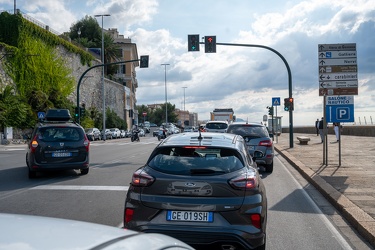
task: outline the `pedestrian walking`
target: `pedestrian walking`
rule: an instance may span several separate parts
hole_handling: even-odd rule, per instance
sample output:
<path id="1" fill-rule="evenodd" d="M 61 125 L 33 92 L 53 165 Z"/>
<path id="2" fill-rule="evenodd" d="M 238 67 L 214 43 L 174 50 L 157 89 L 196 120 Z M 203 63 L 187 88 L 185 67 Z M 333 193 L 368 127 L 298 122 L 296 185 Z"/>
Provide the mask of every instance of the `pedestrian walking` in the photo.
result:
<path id="1" fill-rule="evenodd" d="M 318 137 L 319 134 L 319 119 L 317 119 L 315 123 L 316 133 Z"/>
<path id="2" fill-rule="evenodd" d="M 340 123 L 333 123 L 334 132 L 337 140 L 338 143 L 340 138 L 339 131 L 340 127 Z"/>
<path id="3" fill-rule="evenodd" d="M 318 129 L 319 127 L 319 132 L 321 139 L 322 144 L 324 141 L 324 130 L 323 119 L 324 119 L 323 116 L 319 122 Z"/>

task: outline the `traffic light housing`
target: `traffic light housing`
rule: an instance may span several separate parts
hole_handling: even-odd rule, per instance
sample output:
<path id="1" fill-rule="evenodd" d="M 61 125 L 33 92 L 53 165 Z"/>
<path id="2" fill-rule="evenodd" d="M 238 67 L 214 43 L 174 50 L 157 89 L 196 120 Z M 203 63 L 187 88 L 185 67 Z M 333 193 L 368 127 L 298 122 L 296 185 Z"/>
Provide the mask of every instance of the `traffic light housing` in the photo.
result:
<path id="1" fill-rule="evenodd" d="M 205 53 L 216 53 L 216 36 L 205 36 Z"/>
<path id="2" fill-rule="evenodd" d="M 79 108 L 80 110 L 80 116 L 81 118 L 84 117 L 85 113 L 85 107 L 81 107 Z"/>
<path id="3" fill-rule="evenodd" d="M 269 107 L 267 107 L 268 109 L 268 115 L 273 116 L 274 115 L 273 110 L 274 112 L 273 106 Z"/>
<path id="4" fill-rule="evenodd" d="M 79 107 L 75 107 L 75 113 L 74 114 L 75 118 L 79 118 L 78 117 L 80 113 L 80 108 Z"/>
<path id="5" fill-rule="evenodd" d="M 287 111 L 293 111 L 294 109 L 294 99 L 292 98 L 285 98 L 284 101 L 284 110 Z"/>
<path id="6" fill-rule="evenodd" d="M 199 51 L 199 35 L 188 35 L 188 51 Z"/>
<path id="7" fill-rule="evenodd" d="M 141 56 L 140 59 L 140 68 L 148 68 L 149 60 L 149 56 L 147 55 L 143 56 Z"/>

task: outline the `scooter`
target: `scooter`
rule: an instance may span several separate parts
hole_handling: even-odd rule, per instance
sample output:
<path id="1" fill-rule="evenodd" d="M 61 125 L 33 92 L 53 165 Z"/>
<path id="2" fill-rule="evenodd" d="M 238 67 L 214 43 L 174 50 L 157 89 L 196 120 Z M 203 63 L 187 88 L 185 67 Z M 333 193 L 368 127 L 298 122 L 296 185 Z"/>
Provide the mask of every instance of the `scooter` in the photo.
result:
<path id="1" fill-rule="evenodd" d="M 133 131 L 135 130 L 132 131 L 131 142 L 138 141 L 139 142 L 140 141 L 139 134 L 138 136 L 139 131 Z"/>

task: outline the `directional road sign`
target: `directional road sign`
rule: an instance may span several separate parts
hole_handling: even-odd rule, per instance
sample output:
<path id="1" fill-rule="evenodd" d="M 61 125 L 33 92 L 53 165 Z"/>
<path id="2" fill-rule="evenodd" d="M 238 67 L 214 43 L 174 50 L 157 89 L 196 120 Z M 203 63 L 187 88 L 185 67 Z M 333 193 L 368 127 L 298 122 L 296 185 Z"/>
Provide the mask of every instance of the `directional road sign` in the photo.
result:
<path id="1" fill-rule="evenodd" d="M 272 100 L 272 106 L 280 106 L 280 97 L 273 97 Z"/>
<path id="2" fill-rule="evenodd" d="M 321 96 L 328 95 L 326 96 L 339 95 L 358 95 L 358 74 L 356 44 L 354 43 L 350 43 L 346 44 L 318 44 L 319 82 L 319 95 Z"/>
<path id="3" fill-rule="evenodd" d="M 326 103 L 326 118 L 327 122 L 354 122 L 354 97 L 352 96 L 327 96 Z"/>

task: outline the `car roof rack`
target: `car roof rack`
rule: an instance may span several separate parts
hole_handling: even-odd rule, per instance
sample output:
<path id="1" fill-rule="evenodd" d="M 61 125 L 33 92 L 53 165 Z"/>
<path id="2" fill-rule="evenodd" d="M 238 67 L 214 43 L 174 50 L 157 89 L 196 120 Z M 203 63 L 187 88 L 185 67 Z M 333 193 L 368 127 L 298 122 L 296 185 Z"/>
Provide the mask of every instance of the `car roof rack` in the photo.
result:
<path id="1" fill-rule="evenodd" d="M 68 109 L 51 109 L 47 110 L 45 117 L 41 119 L 40 120 L 41 123 L 66 123 L 68 122 L 75 123 L 72 119 L 70 112 Z"/>

